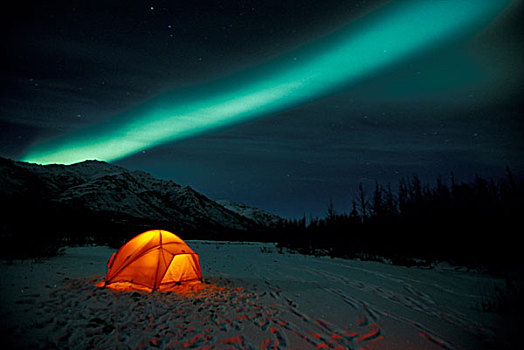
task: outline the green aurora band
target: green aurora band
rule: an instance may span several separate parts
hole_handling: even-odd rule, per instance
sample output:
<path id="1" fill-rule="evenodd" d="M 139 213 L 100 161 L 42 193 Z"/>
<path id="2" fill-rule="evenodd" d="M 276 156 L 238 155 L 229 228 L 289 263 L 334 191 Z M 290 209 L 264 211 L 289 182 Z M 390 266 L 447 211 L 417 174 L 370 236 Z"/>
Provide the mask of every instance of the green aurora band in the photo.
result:
<path id="1" fill-rule="evenodd" d="M 23 157 L 24 161 L 44 164 L 55 163 L 69 164 L 90 159 L 114 161 L 151 147 L 204 134 L 267 115 L 324 97 L 338 90 L 348 88 L 414 57 L 430 53 L 469 38 L 489 24 L 512 0 L 414 0 L 410 1 L 394 1 L 327 37 L 250 70 L 204 85 L 164 93 L 139 106 L 99 124 L 33 145 Z"/>

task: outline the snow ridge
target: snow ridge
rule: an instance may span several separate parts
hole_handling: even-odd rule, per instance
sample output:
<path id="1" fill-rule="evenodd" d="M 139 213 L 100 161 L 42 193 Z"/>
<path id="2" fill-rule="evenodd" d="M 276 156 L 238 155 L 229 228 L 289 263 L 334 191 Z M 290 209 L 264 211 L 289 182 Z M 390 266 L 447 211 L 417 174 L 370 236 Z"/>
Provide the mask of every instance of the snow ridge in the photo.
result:
<path id="1" fill-rule="evenodd" d="M 15 195 L 35 199 L 94 213 L 108 213 L 117 217 L 128 217 L 147 221 L 172 223 L 181 231 L 193 231 L 210 228 L 223 228 L 242 231 L 247 231 L 260 227 L 272 226 L 281 219 L 277 216 L 241 204 L 219 203 L 212 200 L 188 186 L 182 186 L 172 181 L 158 179 L 143 171 L 130 171 L 121 167 L 98 161 L 91 160 L 69 165 L 39 165 L 0 159 L 0 178 L 1 182 L 0 195 Z"/>

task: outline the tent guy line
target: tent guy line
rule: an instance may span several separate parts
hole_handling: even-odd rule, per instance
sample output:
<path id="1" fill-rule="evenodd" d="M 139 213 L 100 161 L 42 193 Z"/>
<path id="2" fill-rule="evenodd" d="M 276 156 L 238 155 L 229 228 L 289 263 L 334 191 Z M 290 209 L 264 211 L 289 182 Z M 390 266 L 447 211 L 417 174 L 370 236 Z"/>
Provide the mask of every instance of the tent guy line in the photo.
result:
<path id="1" fill-rule="evenodd" d="M 42 164 L 58 163 L 69 164 L 91 159 L 114 161 L 155 146 L 198 136 L 262 117 L 318 99 L 379 75 L 398 64 L 467 39 L 490 23 L 511 1 L 507 0 L 493 0 L 419 1 L 414 0 L 391 3 L 323 39 L 254 68 L 227 78 L 200 86 L 164 93 L 139 106 L 91 127 L 75 131 L 58 138 L 39 142 L 28 149 L 22 160 Z"/>

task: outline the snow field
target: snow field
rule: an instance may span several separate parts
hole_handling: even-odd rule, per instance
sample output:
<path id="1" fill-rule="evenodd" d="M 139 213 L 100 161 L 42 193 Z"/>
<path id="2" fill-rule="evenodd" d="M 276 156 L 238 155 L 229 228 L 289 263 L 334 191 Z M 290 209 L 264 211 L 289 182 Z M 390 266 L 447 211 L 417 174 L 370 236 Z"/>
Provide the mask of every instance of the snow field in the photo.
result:
<path id="1" fill-rule="evenodd" d="M 272 244 L 187 241 L 190 247 L 199 254 L 205 283 L 182 286 L 178 291 L 169 293 L 121 292 L 96 287 L 95 283 L 102 280 L 107 270 L 105 264 L 114 250 L 104 247 L 82 247 L 68 248 L 63 256 L 58 256 L 38 264 L 28 262 L 2 263 L 0 291 L 3 328 L 13 347 L 90 349 L 94 348 L 109 349 L 186 349 L 473 349 L 496 336 L 499 320 L 496 315 L 479 311 L 482 299 L 491 296 L 495 286 L 503 286 L 503 281 L 479 273 L 444 267 L 432 269 L 410 268 L 379 263 L 278 253 Z"/>

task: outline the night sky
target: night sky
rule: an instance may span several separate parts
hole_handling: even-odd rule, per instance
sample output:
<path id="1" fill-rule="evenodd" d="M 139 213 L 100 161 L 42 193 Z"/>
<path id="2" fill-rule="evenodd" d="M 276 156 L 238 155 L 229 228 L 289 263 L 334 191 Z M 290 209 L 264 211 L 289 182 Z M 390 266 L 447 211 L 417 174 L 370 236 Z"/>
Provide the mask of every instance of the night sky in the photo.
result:
<path id="1" fill-rule="evenodd" d="M 219 1 L 130 1 L 20 1 L 2 12 L 4 56 L 0 110 L 0 156 L 41 163 L 67 163 L 96 158 L 190 186 L 213 199 L 228 199 L 252 205 L 283 216 L 323 215 L 330 200 L 339 212 L 349 211 L 360 181 L 371 191 L 375 181 L 395 186 L 400 178 L 416 174 L 424 180 L 433 183 L 439 175 L 469 182 L 476 174 L 485 177 L 503 177 L 507 165 L 518 175 L 524 175 L 522 99 L 523 91 L 523 1 L 497 0 L 411 1 L 313 1 L 309 0 Z"/>

